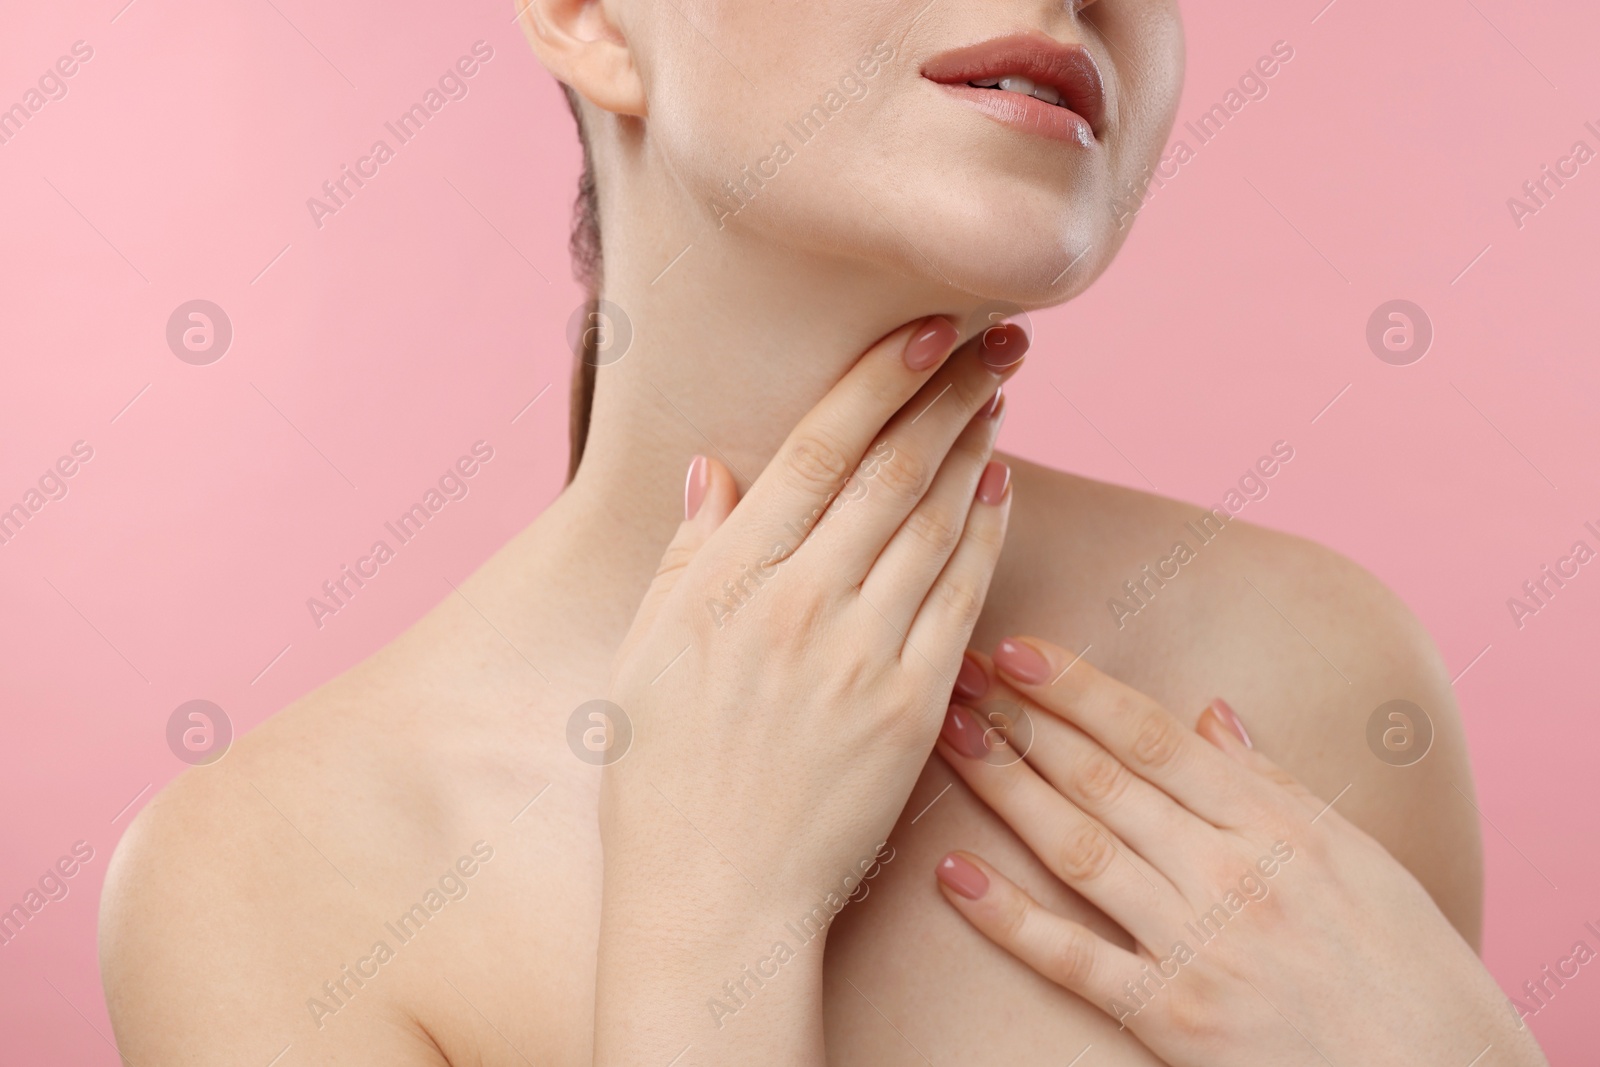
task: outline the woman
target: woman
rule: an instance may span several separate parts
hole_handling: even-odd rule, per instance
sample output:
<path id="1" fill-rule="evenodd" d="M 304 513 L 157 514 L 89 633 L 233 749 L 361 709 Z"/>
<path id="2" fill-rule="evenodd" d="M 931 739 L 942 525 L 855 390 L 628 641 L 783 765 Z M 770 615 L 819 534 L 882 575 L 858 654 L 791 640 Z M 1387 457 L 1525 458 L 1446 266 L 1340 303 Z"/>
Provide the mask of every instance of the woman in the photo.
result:
<path id="1" fill-rule="evenodd" d="M 1356 1062 L 1365 1040 L 1454 1063 L 1456 1039 L 1492 1046 L 1484 1062 L 1539 1062 L 1470 952 L 1479 923 L 1478 853 L 1465 754 L 1446 679 L 1422 630 L 1372 578 L 1316 547 L 1230 521 L 1131 624 L 1104 606 L 1201 517 L 1196 508 L 989 457 L 1025 333 L 988 326 L 993 302 L 1037 307 L 1070 299 L 1108 265 L 1122 235 L 1109 203 L 1159 152 L 1177 100 L 1182 38 L 1171 0 L 831 3 L 777 7 L 736 1 L 532 0 L 521 18 L 540 60 L 576 95 L 590 169 L 577 245 L 614 325 L 625 312 L 635 342 L 594 355 L 592 389 L 579 385 L 572 484 L 544 514 L 401 639 L 243 739 L 225 761 L 179 779 L 137 819 L 108 877 L 102 920 L 103 966 L 117 1036 L 129 1061 L 357 1063 L 1066 1063 L 1083 1052 L 1116 1063 Z M 1436 733 L 1427 759 L 1400 770 L 1374 758 L 1364 739 L 1371 709 L 1400 696 L 1426 708 Z M 1243 717 L 1257 746 L 1336 808 L 1324 814 L 1218 729 Z M 1414 1031 L 1369 1008 L 1374 971 L 1410 990 Z M 1213 891 L 1227 912 L 1225 934 L 1178 954 L 1186 923 L 1205 921 Z M 1223 693 L 1239 710 L 1190 731 L 1198 710 Z M 991 660 L 961 653 L 1021 633 Z"/>

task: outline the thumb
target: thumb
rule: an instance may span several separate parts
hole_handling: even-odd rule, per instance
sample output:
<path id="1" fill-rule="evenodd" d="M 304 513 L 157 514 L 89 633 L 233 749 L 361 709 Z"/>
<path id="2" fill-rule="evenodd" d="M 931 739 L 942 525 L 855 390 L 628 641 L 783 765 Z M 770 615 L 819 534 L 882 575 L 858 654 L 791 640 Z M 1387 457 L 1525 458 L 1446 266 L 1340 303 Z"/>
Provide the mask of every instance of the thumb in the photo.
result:
<path id="1" fill-rule="evenodd" d="M 689 465 L 684 488 L 685 517 L 668 546 L 636 616 L 632 631 L 636 635 L 647 632 L 684 572 L 738 503 L 739 495 L 735 480 L 724 464 L 698 454 Z"/>

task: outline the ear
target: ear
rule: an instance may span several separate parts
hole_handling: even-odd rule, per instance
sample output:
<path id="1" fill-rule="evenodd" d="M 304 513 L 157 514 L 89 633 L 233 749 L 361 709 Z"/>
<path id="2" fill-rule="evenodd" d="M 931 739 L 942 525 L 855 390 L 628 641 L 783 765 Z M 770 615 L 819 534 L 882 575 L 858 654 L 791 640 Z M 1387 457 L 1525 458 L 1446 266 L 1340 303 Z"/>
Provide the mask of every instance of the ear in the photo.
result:
<path id="1" fill-rule="evenodd" d="M 591 104 L 611 113 L 642 117 L 647 113 L 644 89 L 631 50 L 609 8 L 609 0 L 513 0 L 520 22 L 538 59 L 558 81 L 570 86 Z"/>

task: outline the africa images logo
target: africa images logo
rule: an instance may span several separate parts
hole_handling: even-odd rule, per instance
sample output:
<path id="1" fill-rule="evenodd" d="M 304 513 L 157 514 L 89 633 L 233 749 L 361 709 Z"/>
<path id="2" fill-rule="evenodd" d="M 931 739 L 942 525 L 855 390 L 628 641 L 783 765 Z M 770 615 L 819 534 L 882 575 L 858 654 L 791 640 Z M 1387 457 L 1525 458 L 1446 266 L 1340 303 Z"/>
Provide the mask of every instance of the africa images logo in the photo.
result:
<path id="1" fill-rule="evenodd" d="M 392 547 L 387 538 L 379 538 L 373 542 L 366 554 L 355 559 L 353 564 L 341 564 L 337 576 L 322 583 L 322 596 L 307 597 L 306 606 L 316 629 L 322 629 L 327 617 L 337 614 L 350 603 L 365 585 L 380 574 L 382 567 L 397 557 L 398 551 L 419 536 L 425 527 L 451 502 L 463 500 L 470 493 L 470 482 L 495 455 L 493 446 L 484 439 L 472 444 L 470 455 L 461 455 L 418 500 L 394 519 L 383 523 L 384 529 L 396 541 Z"/>

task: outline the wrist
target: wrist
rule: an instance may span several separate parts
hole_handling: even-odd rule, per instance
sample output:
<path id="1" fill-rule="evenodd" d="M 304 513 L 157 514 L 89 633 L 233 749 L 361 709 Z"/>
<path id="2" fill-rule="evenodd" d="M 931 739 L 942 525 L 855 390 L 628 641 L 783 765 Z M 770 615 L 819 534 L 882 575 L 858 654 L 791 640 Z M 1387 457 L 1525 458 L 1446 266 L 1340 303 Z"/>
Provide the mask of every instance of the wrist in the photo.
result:
<path id="1" fill-rule="evenodd" d="M 643 789 L 634 784 L 608 791 L 602 803 L 600 825 L 607 887 L 637 884 L 658 901 L 679 901 L 691 909 L 702 901 L 783 920 L 797 919 L 820 907 L 836 915 L 849 899 L 863 896 L 863 884 L 874 878 L 895 853 L 883 838 L 829 839 L 814 822 L 791 833 L 758 818 L 747 818 L 710 803 L 694 804 L 691 797 L 678 797 L 676 804 L 646 782 Z"/>
<path id="2" fill-rule="evenodd" d="M 751 890 L 738 875 L 688 878 L 663 886 L 648 877 L 648 869 L 627 861 L 607 865 L 596 975 L 596 1064 L 666 1063 L 687 1046 L 695 1048 L 695 1063 L 710 1065 L 769 1060 L 770 1047 L 807 1051 L 793 1058 L 793 1063 L 820 1063 L 823 946 L 820 936 L 808 941 L 791 929 L 783 907 Z"/>

